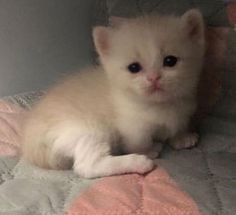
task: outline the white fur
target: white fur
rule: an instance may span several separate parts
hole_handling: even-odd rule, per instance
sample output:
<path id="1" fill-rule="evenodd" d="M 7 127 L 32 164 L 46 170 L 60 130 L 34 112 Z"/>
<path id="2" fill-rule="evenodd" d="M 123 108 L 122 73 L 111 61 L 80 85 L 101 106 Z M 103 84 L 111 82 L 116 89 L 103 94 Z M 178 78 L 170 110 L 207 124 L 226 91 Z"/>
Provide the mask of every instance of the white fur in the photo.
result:
<path id="1" fill-rule="evenodd" d="M 203 23 L 201 15 L 198 11 L 192 10 L 180 17 L 145 17 L 129 20 L 112 27 L 96 27 L 93 33 L 95 45 L 101 60 L 101 66 L 87 69 L 66 79 L 51 89 L 42 101 L 34 108 L 25 125 L 23 140 L 23 154 L 25 158 L 42 167 L 62 169 L 71 164 L 78 175 L 89 178 L 106 176 L 125 173 L 144 173 L 149 171 L 154 167 L 154 163 L 148 156 L 154 159 L 158 154 L 161 147 L 153 143 L 157 142 L 170 141 L 173 145 L 179 140 L 178 136 L 187 133 L 189 120 L 195 109 L 195 96 L 198 79 L 201 69 L 204 53 L 204 38 Z M 167 55 L 176 55 L 181 59 L 176 66 L 172 68 L 163 67 L 163 58 Z M 153 84 L 148 81 L 148 75 L 156 73 L 161 76 L 160 81 L 163 91 L 153 91 Z M 140 62 L 143 67 L 143 71 L 137 74 L 130 74 L 126 67 L 133 62 Z M 119 155 L 120 151 L 127 154 Z"/>

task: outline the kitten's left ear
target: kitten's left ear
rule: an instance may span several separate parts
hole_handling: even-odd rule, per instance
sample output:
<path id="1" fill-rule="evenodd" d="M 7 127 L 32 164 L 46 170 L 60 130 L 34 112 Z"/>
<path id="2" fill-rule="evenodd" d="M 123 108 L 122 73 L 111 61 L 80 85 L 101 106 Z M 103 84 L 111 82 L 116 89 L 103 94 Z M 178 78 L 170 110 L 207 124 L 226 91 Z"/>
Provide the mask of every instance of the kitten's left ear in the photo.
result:
<path id="1" fill-rule="evenodd" d="M 188 35 L 191 39 L 201 41 L 204 37 L 204 22 L 203 17 L 201 13 L 198 9 L 192 9 L 183 14 L 181 18 L 184 25 L 184 29 L 188 34 Z"/>

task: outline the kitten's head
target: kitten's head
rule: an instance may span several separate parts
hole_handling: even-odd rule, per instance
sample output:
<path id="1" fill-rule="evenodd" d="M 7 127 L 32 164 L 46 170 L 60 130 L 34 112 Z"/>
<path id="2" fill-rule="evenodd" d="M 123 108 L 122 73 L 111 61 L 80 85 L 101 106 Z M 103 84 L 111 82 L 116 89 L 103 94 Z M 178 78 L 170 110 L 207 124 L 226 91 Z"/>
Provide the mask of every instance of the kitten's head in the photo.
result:
<path id="1" fill-rule="evenodd" d="M 192 97 L 195 93 L 197 82 L 202 66 L 205 48 L 204 27 L 203 19 L 201 13 L 197 10 L 190 10 L 180 17 L 168 16 L 151 16 L 141 17 L 124 21 L 119 21 L 110 27 L 95 27 L 93 32 L 94 42 L 102 64 L 112 83 L 112 85 L 118 89 L 124 90 L 143 99 L 150 101 L 164 102 L 185 97 Z"/>

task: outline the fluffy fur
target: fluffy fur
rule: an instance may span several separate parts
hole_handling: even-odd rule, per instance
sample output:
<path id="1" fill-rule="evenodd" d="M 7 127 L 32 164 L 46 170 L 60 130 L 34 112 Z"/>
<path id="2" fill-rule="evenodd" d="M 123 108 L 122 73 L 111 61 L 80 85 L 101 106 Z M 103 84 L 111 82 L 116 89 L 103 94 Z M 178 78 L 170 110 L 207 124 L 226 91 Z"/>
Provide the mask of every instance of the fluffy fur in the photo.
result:
<path id="1" fill-rule="evenodd" d="M 205 47 L 204 28 L 202 16 L 198 10 L 190 10 L 180 17 L 168 16 L 151 16 L 137 18 L 117 23 L 111 27 L 95 27 L 93 31 L 94 42 L 101 61 L 101 66 L 92 67 L 71 76 L 52 88 L 44 98 L 33 109 L 25 125 L 23 140 L 23 156 L 28 160 L 42 167 L 60 169 L 67 168 L 72 164 L 75 172 L 83 177 L 92 178 L 132 172 L 143 173 L 150 171 L 155 166 L 151 158 L 158 156 L 156 142 L 168 141 L 176 148 L 191 147 L 197 142 L 197 135 L 188 133 L 188 123 L 195 110 L 196 91 L 203 60 Z M 179 60 L 174 67 L 163 67 L 163 59 L 169 55 L 177 56 Z M 142 65 L 142 69 L 139 73 L 133 74 L 128 71 L 127 66 L 134 62 L 138 62 Z"/>

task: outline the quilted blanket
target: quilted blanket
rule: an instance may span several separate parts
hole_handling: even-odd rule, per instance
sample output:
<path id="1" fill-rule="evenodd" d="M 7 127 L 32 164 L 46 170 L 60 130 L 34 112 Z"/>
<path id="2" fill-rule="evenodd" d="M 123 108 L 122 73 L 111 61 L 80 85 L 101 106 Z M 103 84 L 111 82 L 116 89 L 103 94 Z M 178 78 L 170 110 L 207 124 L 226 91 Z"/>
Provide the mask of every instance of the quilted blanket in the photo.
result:
<path id="1" fill-rule="evenodd" d="M 73 215 L 136 215 L 199 215 L 231 215 L 236 214 L 236 206 L 235 202 L 236 196 L 236 132 L 236 50 L 233 48 L 228 51 L 228 64 L 225 81 L 225 89 L 221 100 L 214 111 L 203 123 L 201 127 L 201 140 L 199 146 L 191 150 L 174 151 L 166 147 L 160 159 L 156 159 L 157 168 L 148 174 L 144 175 L 130 174 L 91 180 L 80 178 L 71 171 L 64 171 L 46 170 L 33 166 L 20 158 L 19 153 L 20 149 L 19 140 L 21 133 L 21 124 L 32 104 L 41 97 L 44 93 L 29 93 L 5 98 L 0 101 L 0 215 L 58 215 L 62 214 Z M 232 32 L 232 48 L 236 46 L 236 35 Z"/>

